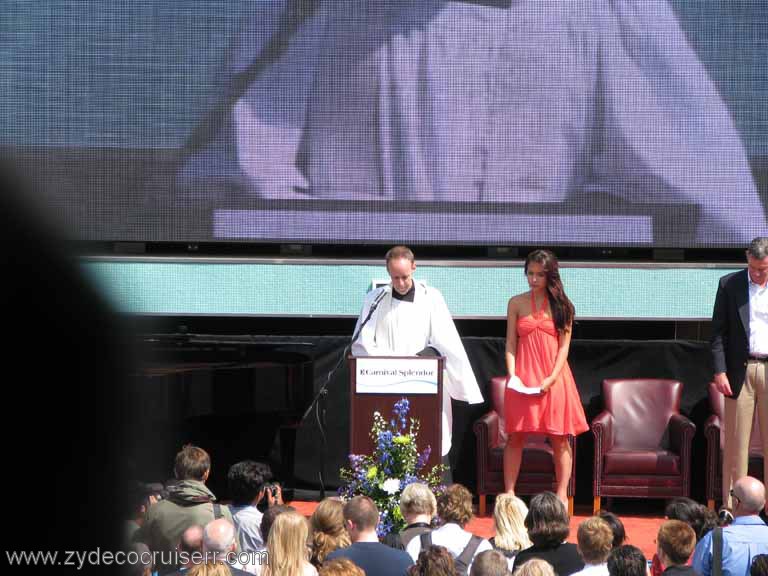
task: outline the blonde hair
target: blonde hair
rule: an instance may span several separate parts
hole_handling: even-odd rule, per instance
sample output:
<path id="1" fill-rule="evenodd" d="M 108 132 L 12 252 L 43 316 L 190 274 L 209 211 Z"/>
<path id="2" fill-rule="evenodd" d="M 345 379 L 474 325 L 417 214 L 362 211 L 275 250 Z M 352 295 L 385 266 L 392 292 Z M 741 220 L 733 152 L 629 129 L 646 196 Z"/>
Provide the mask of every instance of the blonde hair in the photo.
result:
<path id="1" fill-rule="evenodd" d="M 556 576 L 553 568 L 551 564 L 544 560 L 539 558 L 534 558 L 525 562 L 515 569 L 514 576 Z"/>
<path id="2" fill-rule="evenodd" d="M 334 498 L 327 498 L 320 502 L 310 518 L 310 523 L 312 531 L 312 562 L 317 565 L 322 564 L 328 554 L 337 549 L 349 546 L 351 542 L 348 532 L 346 531 L 343 512 L 343 502 Z"/>
<path id="3" fill-rule="evenodd" d="M 511 494 L 502 493 L 497 495 L 493 514 L 496 533 L 494 541 L 497 548 L 510 551 L 517 551 L 530 547 L 532 544 L 529 538 L 524 523 L 525 518 L 528 513 L 527 507 L 521 499 Z"/>
<path id="4" fill-rule="evenodd" d="M 399 506 L 400 510 L 404 517 L 410 515 L 425 514 L 433 517 L 436 513 L 437 507 L 436 498 L 428 485 L 420 482 L 415 482 L 408 485 L 404 488 L 400 498 Z"/>
<path id="5" fill-rule="evenodd" d="M 338 557 L 324 563 L 319 569 L 319 576 L 365 576 L 365 572 L 350 560 L 348 558 Z"/>
<path id="6" fill-rule="evenodd" d="M 214 563 L 199 563 L 195 564 L 186 572 L 187 576 L 231 576 L 232 573 L 228 565 L 220 562 L 216 562 Z"/>
<path id="7" fill-rule="evenodd" d="M 598 564 L 605 563 L 613 547 L 613 532 L 609 524 L 597 515 L 583 520 L 578 527 L 577 538 L 579 552 L 586 563 L 591 564 Z"/>
<path id="8" fill-rule="evenodd" d="M 288 511 L 278 515 L 275 519 L 270 530 L 266 547 L 269 559 L 269 564 L 265 565 L 262 572 L 263 576 L 303 576 L 304 565 L 307 561 L 308 524 L 305 518 L 297 512 Z"/>

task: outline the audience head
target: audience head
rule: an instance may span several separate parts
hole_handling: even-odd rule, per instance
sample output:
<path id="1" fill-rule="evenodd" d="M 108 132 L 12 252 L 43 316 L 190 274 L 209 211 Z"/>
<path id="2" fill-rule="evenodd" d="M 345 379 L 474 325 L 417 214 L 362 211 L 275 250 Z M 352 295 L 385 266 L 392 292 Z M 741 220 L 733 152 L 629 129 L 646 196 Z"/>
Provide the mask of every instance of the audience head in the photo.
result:
<path id="1" fill-rule="evenodd" d="M 408 572 L 409 576 L 456 576 L 454 557 L 444 546 L 433 545 L 421 551 L 414 565 L 410 567 Z"/>
<path id="2" fill-rule="evenodd" d="M 296 509 L 292 506 L 282 504 L 284 505 L 277 505 L 269 507 L 263 514 L 260 526 L 260 533 L 261 531 L 263 541 L 266 542 L 272 526 L 276 517 L 281 514 L 287 512 L 296 512 Z"/>
<path id="3" fill-rule="evenodd" d="M 569 536 L 569 517 L 565 506 L 559 498 L 552 492 L 543 492 L 536 495 L 531 499 L 528 513 L 525 519 L 525 526 L 528 531 L 529 537 L 533 544 L 540 547 L 555 547 L 564 541 Z"/>
<path id="4" fill-rule="evenodd" d="M 495 538 L 495 544 L 497 548 L 512 551 L 521 550 L 532 546 L 524 522 L 529 510 L 523 501 L 514 495 L 507 493 L 503 493 L 496 496 L 493 515 L 496 533 Z"/>
<path id="5" fill-rule="evenodd" d="M 425 516 L 434 517 L 437 511 L 437 505 L 435 496 L 429 486 L 420 482 L 415 482 L 406 486 L 401 494 L 399 506 L 402 514 L 407 523 L 412 523 L 417 516 Z"/>
<path id="6" fill-rule="evenodd" d="M 631 545 L 623 545 L 612 550 L 608 558 L 607 565 L 608 571 L 610 576 L 647 576 L 647 561 L 640 549 Z"/>
<path id="7" fill-rule="evenodd" d="M 762 482 L 753 477 L 745 476 L 735 482 L 732 489 L 731 494 L 734 501 L 734 516 L 738 516 L 757 515 L 763 510 L 766 504 L 766 496 L 765 487 Z"/>
<path id="8" fill-rule="evenodd" d="M 269 560 L 262 573 L 267 576 L 289 574 L 303 574 L 303 564 L 307 561 L 308 524 L 304 516 L 294 511 L 288 511 L 280 514 L 275 518 L 270 530 L 267 540 L 267 549 Z"/>
<path id="9" fill-rule="evenodd" d="M 754 557 L 751 564 L 750 569 L 750 576 L 768 576 L 768 554 L 759 554 Z"/>
<path id="10" fill-rule="evenodd" d="M 673 565 L 677 566 L 686 564 L 692 553 L 696 545 L 696 535 L 692 527 L 680 520 L 667 520 L 660 526 L 657 537 L 657 554 L 663 565 L 668 566 Z"/>
<path id="11" fill-rule="evenodd" d="M 466 525 L 472 518 L 472 496 L 468 489 L 460 484 L 452 484 L 446 488 L 437 500 L 437 507 L 438 515 L 443 523 L 455 523 L 462 527 Z"/>
<path id="12" fill-rule="evenodd" d="M 187 444 L 176 454 L 174 469 L 175 476 L 177 480 L 194 480 L 204 482 L 207 480 L 210 470 L 211 463 L 210 458 L 207 452 L 201 448 Z"/>
<path id="13" fill-rule="evenodd" d="M 203 548 L 204 528 L 198 525 L 193 525 L 188 528 L 182 533 L 178 547 L 178 550 L 186 554 L 190 561 L 186 564 L 188 565 L 192 563 L 192 555 L 201 552 Z"/>
<path id="14" fill-rule="evenodd" d="M 319 569 L 319 576 L 365 576 L 365 572 L 359 567 L 347 558 L 341 557 L 340 557 L 324 562 Z"/>
<path id="15" fill-rule="evenodd" d="M 231 576 L 232 573 L 227 564 L 220 562 L 208 562 L 204 563 L 198 563 L 194 565 L 186 571 L 184 573 L 185 576 Z"/>
<path id="16" fill-rule="evenodd" d="M 706 507 L 691 499 L 686 497 L 678 497 L 671 500 L 667 505 L 665 511 L 665 515 L 668 519 L 679 520 L 691 526 L 696 535 L 697 541 L 701 539 L 704 535 L 717 525 L 718 519 L 717 514 Z"/>
<path id="17" fill-rule="evenodd" d="M 539 558 L 534 558 L 525 562 L 519 566 L 515 566 L 514 576 L 556 576 L 553 568 L 551 564 L 544 560 Z"/>
<path id="18" fill-rule="evenodd" d="M 224 518 L 220 518 L 207 523 L 203 532 L 203 551 L 210 556 L 215 556 L 214 561 L 223 561 L 223 558 L 227 553 L 236 549 L 236 531 L 234 525 L 228 520 Z"/>
<path id="19" fill-rule="evenodd" d="M 336 549 L 350 546 L 350 538 L 345 526 L 345 522 L 343 510 L 344 506 L 343 502 L 336 498 L 327 498 L 320 502 L 310 518 L 310 524 L 312 531 L 313 562 L 320 564 L 324 561 L 327 555 Z"/>
<path id="20" fill-rule="evenodd" d="M 476 555 L 473 560 L 470 572 L 470 576 L 506 576 L 510 574 L 509 565 L 505 556 L 500 552 L 496 550 L 486 550 Z"/>
<path id="21" fill-rule="evenodd" d="M 344 504 L 343 513 L 346 527 L 350 535 L 352 542 L 356 542 L 365 535 L 369 535 L 375 532 L 379 519 L 379 513 L 376 505 L 372 499 L 366 496 L 355 496 Z"/>
<path id="22" fill-rule="evenodd" d="M 613 547 L 614 534 L 607 522 L 598 516 L 593 516 L 585 520 L 579 525 L 577 535 L 579 552 L 584 560 L 586 564 L 601 564 L 605 563 Z"/>
<path id="23" fill-rule="evenodd" d="M 264 485 L 272 480 L 272 471 L 268 464 L 257 462 L 250 460 L 246 460 L 234 464 L 229 468 L 227 476 L 228 486 L 233 503 L 237 506 L 241 506 L 253 504 L 259 500 L 263 494 Z"/>
<path id="24" fill-rule="evenodd" d="M 625 528 L 620 518 L 615 514 L 607 510 L 601 509 L 597 515 L 608 523 L 612 530 L 613 534 L 613 538 L 612 547 L 614 548 L 622 545 L 626 540 L 626 533 Z"/>

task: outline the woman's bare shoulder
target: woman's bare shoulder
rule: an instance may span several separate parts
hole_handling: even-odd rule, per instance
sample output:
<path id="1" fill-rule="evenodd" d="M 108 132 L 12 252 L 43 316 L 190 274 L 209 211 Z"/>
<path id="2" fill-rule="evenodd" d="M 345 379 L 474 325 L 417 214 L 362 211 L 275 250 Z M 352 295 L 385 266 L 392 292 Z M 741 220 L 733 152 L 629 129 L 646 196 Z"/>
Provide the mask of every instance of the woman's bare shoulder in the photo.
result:
<path id="1" fill-rule="evenodd" d="M 509 299 L 508 306 L 511 309 L 518 310 L 528 302 L 529 297 L 528 293 L 517 294 L 517 295 L 513 296 Z"/>

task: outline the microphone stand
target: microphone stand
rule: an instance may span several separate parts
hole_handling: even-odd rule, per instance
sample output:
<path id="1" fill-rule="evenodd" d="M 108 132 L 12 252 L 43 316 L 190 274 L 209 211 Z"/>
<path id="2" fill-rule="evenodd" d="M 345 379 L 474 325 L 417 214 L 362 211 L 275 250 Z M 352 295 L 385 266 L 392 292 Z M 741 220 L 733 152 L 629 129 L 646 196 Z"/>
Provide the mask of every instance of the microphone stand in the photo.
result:
<path id="1" fill-rule="evenodd" d="M 316 420 L 321 437 L 320 464 L 320 469 L 318 473 L 318 477 L 320 484 L 320 495 L 321 499 L 325 499 L 324 470 L 325 466 L 327 447 L 327 440 L 325 431 L 326 417 L 325 401 L 328 393 L 328 386 L 333 376 L 338 370 L 351 347 L 358 338 L 361 333 L 364 326 L 368 323 L 381 301 L 388 292 L 385 288 L 372 304 L 366 317 L 363 321 L 360 326 L 344 349 L 337 362 L 332 369 L 328 372 L 325 380 L 315 396 L 312 402 L 306 410 L 300 421 L 299 426 L 305 421 L 314 408 Z"/>

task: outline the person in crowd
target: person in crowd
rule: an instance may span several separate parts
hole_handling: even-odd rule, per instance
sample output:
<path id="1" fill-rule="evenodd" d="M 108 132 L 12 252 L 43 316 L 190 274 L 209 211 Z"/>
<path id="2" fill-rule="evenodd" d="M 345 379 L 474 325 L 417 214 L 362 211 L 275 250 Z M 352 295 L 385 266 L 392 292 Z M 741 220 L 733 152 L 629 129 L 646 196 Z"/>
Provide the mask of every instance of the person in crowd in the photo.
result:
<path id="1" fill-rule="evenodd" d="M 230 520 L 223 518 L 219 518 L 210 522 L 204 526 L 202 548 L 204 562 L 211 564 L 223 563 L 228 566 L 233 576 L 244 576 L 248 573 L 241 569 L 239 561 L 237 557 L 237 545 L 236 530 L 234 525 Z"/>
<path id="2" fill-rule="evenodd" d="M 224 563 L 205 562 L 196 564 L 190 568 L 187 572 L 184 573 L 184 576 L 233 576 L 233 572 L 230 566 Z"/>
<path id="3" fill-rule="evenodd" d="M 126 563 L 123 574 L 130 576 L 151 576 L 153 572 L 153 568 L 152 555 L 148 547 L 143 542 L 132 542 L 129 547 L 129 552 L 134 553 L 138 561 L 135 563 Z"/>
<path id="4" fill-rule="evenodd" d="M 567 502 L 567 488 L 570 477 L 573 457 L 568 440 L 568 435 L 577 435 L 589 429 L 577 387 L 567 361 L 571 341 L 574 307 L 565 293 L 560 277 L 558 260 L 552 252 L 545 250 L 535 250 L 526 257 L 524 269 L 530 290 L 509 299 L 507 311 L 507 332 L 505 354 L 509 381 L 530 388 L 540 388 L 540 394 L 523 394 L 508 385 L 505 395 L 505 416 L 508 439 L 504 453 L 504 480 L 506 492 L 513 493 L 520 469 L 524 441 L 527 433 L 543 433 L 549 436 L 553 448 L 557 483 L 557 495 L 563 502 Z"/>
<path id="5" fill-rule="evenodd" d="M 442 294 L 435 288 L 413 278 L 416 267 L 413 251 L 404 246 L 394 246 L 385 255 L 386 268 L 391 280 L 389 285 L 368 292 L 355 328 L 356 339 L 352 342 L 352 353 L 356 356 L 378 355 L 382 356 L 441 355 L 446 358 L 442 408 L 442 449 L 443 463 L 450 467 L 448 455 L 451 447 L 452 414 L 451 399 L 477 404 L 484 401 L 465 350 Z"/>
<path id="6" fill-rule="evenodd" d="M 493 513 L 495 536 L 489 540 L 493 548 L 503 554 L 507 558 L 509 570 L 513 569 L 515 556 L 522 550 L 532 545 L 525 527 L 525 519 L 528 513 L 528 508 L 520 498 L 508 493 L 502 493 L 496 496 Z"/>
<path id="7" fill-rule="evenodd" d="M 441 546 L 433 545 L 421 551 L 416 562 L 409 570 L 409 576 L 457 576 L 454 559 L 452 555 L 445 547 Z"/>
<path id="8" fill-rule="evenodd" d="M 511 574 L 507 558 L 499 550 L 487 550 L 478 554 L 474 560 L 470 572 L 470 576 L 507 576 Z"/>
<path id="9" fill-rule="evenodd" d="M 585 563 L 585 567 L 581 571 L 574 573 L 578 576 L 608 576 L 607 559 L 613 547 L 614 534 L 609 524 L 597 515 L 580 522 L 577 533 L 578 550 Z"/>
<path id="10" fill-rule="evenodd" d="M 753 558 L 752 563 L 750 569 L 750 576 L 768 576 L 768 554 L 758 554 Z"/>
<path id="11" fill-rule="evenodd" d="M 648 569 L 647 560 L 640 549 L 632 545 L 626 544 L 612 550 L 608 558 L 607 565 L 609 576 L 647 576 Z"/>
<path id="12" fill-rule="evenodd" d="M 734 520 L 729 526 L 714 529 L 704 536 L 697 544 L 694 553 L 692 565 L 695 571 L 704 576 L 710 576 L 713 572 L 713 538 L 715 530 L 722 530 L 722 552 L 720 556 L 723 574 L 734 576 L 748 576 L 752 559 L 755 555 L 768 553 L 768 527 L 758 515 L 766 503 L 766 495 L 765 486 L 757 479 L 749 476 L 745 476 L 735 481 L 730 495 L 732 499 Z"/>
<path id="13" fill-rule="evenodd" d="M 550 563 L 540 558 L 533 558 L 531 559 L 519 564 L 514 573 L 515 576 L 556 576 L 554 569 Z"/>
<path id="14" fill-rule="evenodd" d="M 125 542 L 128 543 L 132 542 L 136 533 L 144 523 L 146 512 L 151 505 L 162 499 L 164 492 L 167 496 L 164 486 L 160 483 L 149 483 L 137 482 L 135 486 L 129 491 L 128 502 L 130 517 L 126 522 L 125 533 Z"/>
<path id="15" fill-rule="evenodd" d="M 336 559 L 325 561 L 319 569 L 319 576 L 366 576 L 364 571 L 353 562 L 347 558 L 336 558 Z"/>
<path id="16" fill-rule="evenodd" d="M 346 526 L 352 542 L 350 546 L 338 549 L 327 556 L 328 561 L 342 556 L 348 558 L 365 571 L 366 576 L 405 576 L 413 562 L 410 556 L 403 551 L 395 549 L 379 542 L 376 530 L 379 520 L 379 512 L 374 501 L 366 496 L 355 496 L 344 504 L 343 512 Z"/>
<path id="17" fill-rule="evenodd" d="M 532 546 L 519 552 L 515 560 L 516 567 L 532 558 L 540 558 L 550 563 L 558 576 L 568 576 L 583 569 L 584 563 L 575 544 L 564 542 L 570 533 L 569 518 L 565 505 L 553 492 L 542 492 L 531 499 L 528 513 L 525 519 L 525 523 Z"/>
<path id="18" fill-rule="evenodd" d="M 406 486 L 401 493 L 399 507 L 407 526 L 399 534 L 399 544 L 404 549 L 414 537 L 432 530 L 432 522 L 437 512 L 437 504 L 434 494 L 428 485 L 420 482 L 415 482 Z"/>
<path id="19" fill-rule="evenodd" d="M 747 268 L 722 277 L 719 282 L 712 317 L 711 347 L 714 369 L 714 381 L 717 388 L 725 397 L 724 411 L 722 473 L 722 501 L 725 508 L 732 508 L 731 491 L 735 481 L 747 475 L 750 436 L 753 425 L 753 412 L 758 411 L 763 449 L 764 479 L 768 479 L 768 388 L 766 383 L 768 367 L 768 236 L 753 238 L 746 252 Z"/>
<path id="20" fill-rule="evenodd" d="M 695 501 L 686 497 L 678 497 L 671 500 L 667 505 L 665 509 L 665 515 L 668 520 L 679 520 L 686 523 L 694 530 L 697 542 L 712 529 L 718 525 L 718 517 L 715 512 Z M 664 570 L 664 567 L 657 552 L 653 557 L 650 570 L 651 576 L 661 576 Z M 690 565 L 693 557 L 689 557 L 687 564 Z"/>
<path id="21" fill-rule="evenodd" d="M 310 520 L 312 547 L 311 563 L 319 569 L 329 554 L 337 549 L 349 546 L 352 542 L 346 529 L 343 511 L 344 503 L 337 498 L 326 498 L 319 503 L 311 516 Z"/>
<path id="22" fill-rule="evenodd" d="M 680 520 L 667 520 L 660 526 L 657 537 L 657 555 L 665 568 L 663 574 L 667 576 L 699 576 L 688 563 L 696 545 L 696 534 L 692 527 Z"/>
<path id="23" fill-rule="evenodd" d="M 317 576 L 317 570 L 308 560 L 309 554 L 308 545 L 309 529 L 307 519 L 297 512 L 287 511 L 277 515 L 268 533 L 267 540 L 267 554 L 268 562 L 262 565 L 260 570 L 261 576 Z"/>
<path id="24" fill-rule="evenodd" d="M 237 531 L 240 550 L 247 552 L 260 550 L 264 549 L 264 541 L 262 537 L 260 526 L 263 514 L 257 507 L 258 503 L 266 497 L 269 505 L 282 504 L 282 497 L 279 485 L 275 485 L 276 495 L 264 488 L 272 479 L 272 472 L 269 464 L 246 460 L 234 464 L 230 467 L 227 477 L 229 490 L 232 497 L 231 511 Z"/>
<path id="25" fill-rule="evenodd" d="M 260 528 L 264 541 L 266 542 L 273 523 L 277 516 L 286 512 L 298 512 L 293 506 L 283 504 L 281 505 L 276 505 L 268 508 L 263 514 Z"/>
<path id="26" fill-rule="evenodd" d="M 612 548 L 615 548 L 625 543 L 626 539 L 626 531 L 622 521 L 615 513 L 602 509 L 598 511 L 597 515 L 608 523 L 613 532 L 613 537 Z"/>
<path id="27" fill-rule="evenodd" d="M 430 532 L 425 532 L 411 540 L 406 548 L 407 552 L 414 560 L 418 559 L 420 551 L 430 545 L 444 546 L 454 556 L 457 574 L 465 574 L 469 572 L 473 558 L 481 552 L 492 549 L 491 544 L 486 540 L 472 534 L 465 529 L 466 524 L 472 519 L 472 496 L 467 488 L 459 484 L 451 484 L 437 499 L 437 513 L 442 523 L 440 527 Z"/>
<path id="28" fill-rule="evenodd" d="M 203 550 L 204 526 L 194 525 L 188 528 L 183 532 L 178 546 L 179 558 L 179 570 L 169 574 L 169 576 L 181 576 L 196 564 L 203 561 Z"/>
<path id="29" fill-rule="evenodd" d="M 177 482 L 168 487 L 168 498 L 159 501 L 147 510 L 145 523 L 137 533 L 135 538 L 146 543 L 153 552 L 174 551 L 185 528 L 194 525 L 206 525 L 211 521 L 222 517 L 233 524 L 232 515 L 227 506 L 218 504 L 214 495 L 205 484 L 209 476 L 211 464 L 210 457 L 206 451 L 194 445 L 186 445 L 176 454 L 174 471 Z M 177 568 L 174 562 L 158 564 L 157 569 L 160 574 L 170 572 Z M 164 559 L 171 559 L 172 555 L 163 555 Z"/>

